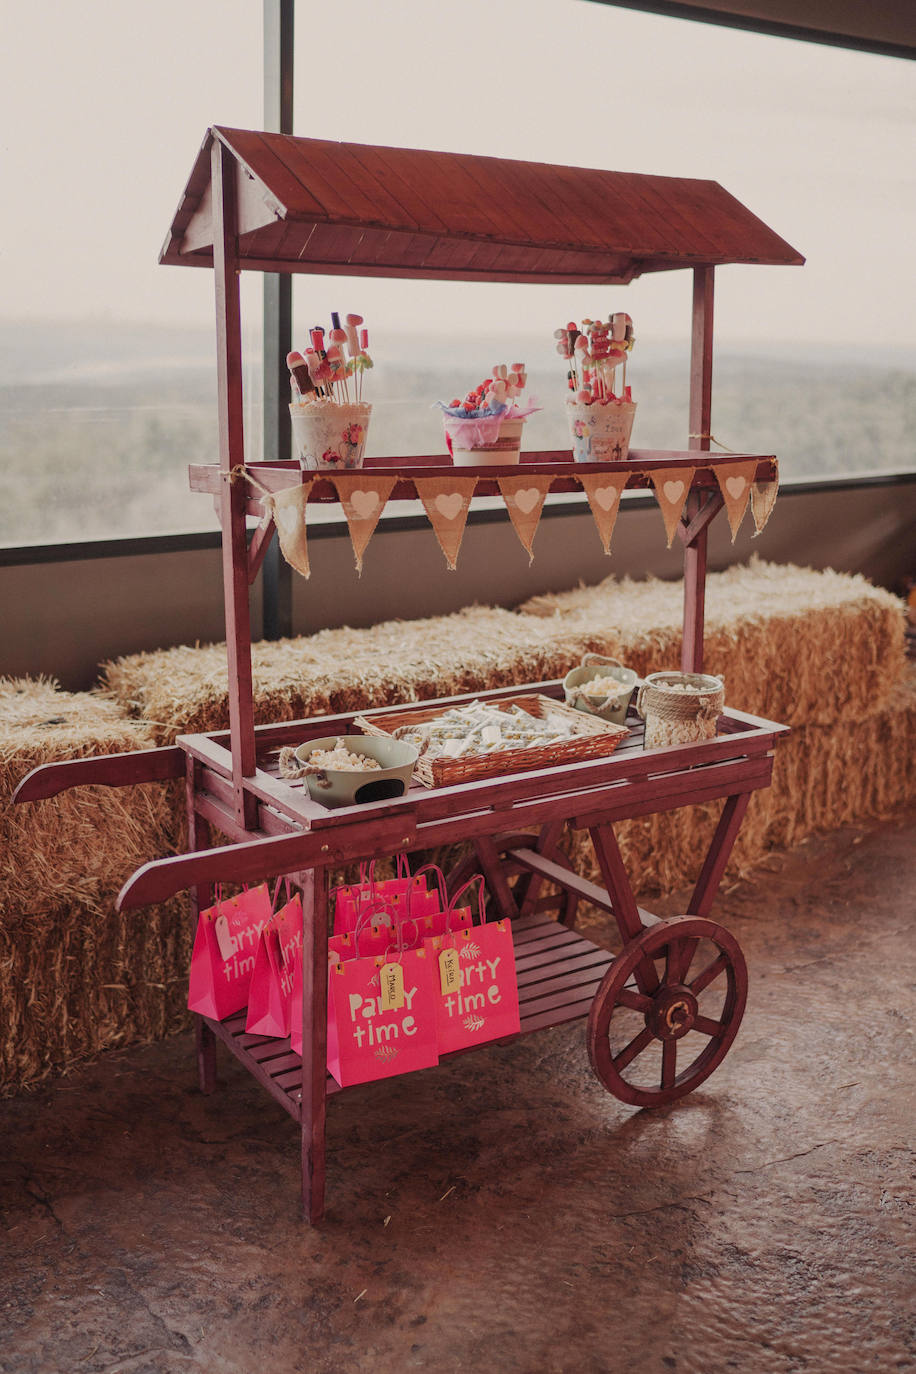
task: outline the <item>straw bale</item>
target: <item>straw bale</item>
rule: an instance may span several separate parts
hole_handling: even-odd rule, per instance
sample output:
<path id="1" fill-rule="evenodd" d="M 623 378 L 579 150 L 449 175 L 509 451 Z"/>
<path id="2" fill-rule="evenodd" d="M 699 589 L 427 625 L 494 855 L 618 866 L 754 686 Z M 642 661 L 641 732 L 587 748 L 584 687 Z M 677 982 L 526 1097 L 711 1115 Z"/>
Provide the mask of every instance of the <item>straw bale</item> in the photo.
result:
<path id="1" fill-rule="evenodd" d="M 9 928 L 25 920 L 27 915 L 97 905 L 104 894 L 114 894 L 138 865 L 176 850 L 176 789 L 153 783 L 122 788 L 80 787 L 38 802 L 12 806 L 9 800 L 17 784 L 32 768 L 47 762 L 150 748 L 154 742 L 152 732 L 142 723 L 128 719 L 118 704 L 91 693 L 66 694 L 52 679 L 0 679 L 0 914 L 0 923 Z"/>
<path id="2" fill-rule="evenodd" d="M 552 679 L 564 675 L 597 640 L 595 636 L 498 608 L 474 606 L 456 614 L 415 621 L 389 621 L 367 629 L 337 628 L 307 636 L 252 645 L 255 721 L 263 724 Z M 144 718 L 160 742 L 170 742 L 181 732 L 206 732 L 228 727 L 226 649 L 222 643 L 130 655 L 103 665 L 102 686 L 124 709 Z"/>
<path id="3" fill-rule="evenodd" d="M 727 878 L 743 876 L 770 851 L 796 845 L 812 834 L 866 819 L 887 817 L 916 799 L 916 668 L 908 665 L 884 706 L 853 722 L 801 727 L 782 740 L 776 749 L 772 787 L 753 793 L 727 872 Z M 650 897 L 692 884 L 699 872 L 699 859 L 711 840 L 721 807 L 721 802 L 625 821 L 614 827 L 627 868 L 639 896 Z M 567 836 L 569 852 L 579 873 L 601 881 L 587 835 Z"/>
<path id="4" fill-rule="evenodd" d="M 904 660 L 904 622 L 902 602 L 862 577 L 753 560 L 707 577 L 705 670 L 724 676 L 727 705 L 785 723 L 800 725 L 853 721 L 889 700 L 902 672 Z M 680 666 L 683 583 L 650 579 L 638 582 L 610 577 L 597 585 L 533 598 L 518 608 L 522 614 L 564 624 L 566 633 L 600 638 L 600 651 L 620 659 L 640 675 Z"/>
<path id="5" fill-rule="evenodd" d="M 186 900 L 177 900 L 142 912 L 117 914 L 111 900 L 92 906 L 70 905 L 51 912 L 26 911 L 10 921 L 0 911 L 0 1016 L 4 1029 L 0 1042 L 0 1097 L 60 1072 L 100 1051 L 158 1039 L 189 1024 L 186 1008 L 187 978 L 192 940 Z"/>

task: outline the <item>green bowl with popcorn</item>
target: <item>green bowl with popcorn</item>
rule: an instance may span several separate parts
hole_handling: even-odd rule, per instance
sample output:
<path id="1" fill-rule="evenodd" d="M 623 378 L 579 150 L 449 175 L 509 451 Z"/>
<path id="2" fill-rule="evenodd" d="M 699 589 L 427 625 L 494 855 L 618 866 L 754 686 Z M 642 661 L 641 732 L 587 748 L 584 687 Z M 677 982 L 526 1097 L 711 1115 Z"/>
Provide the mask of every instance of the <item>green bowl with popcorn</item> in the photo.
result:
<path id="1" fill-rule="evenodd" d="M 404 741 L 359 735 L 321 737 L 308 741 L 294 750 L 295 768 L 286 770 L 286 776 L 302 778 L 312 799 L 329 809 L 401 797 L 408 790 L 418 756 L 418 748 Z"/>
<path id="2" fill-rule="evenodd" d="M 615 659 L 587 653 L 578 667 L 570 671 L 564 679 L 564 692 L 567 705 L 611 723 L 621 725 L 625 723 L 629 706 L 638 678 L 634 670 L 626 668 Z"/>

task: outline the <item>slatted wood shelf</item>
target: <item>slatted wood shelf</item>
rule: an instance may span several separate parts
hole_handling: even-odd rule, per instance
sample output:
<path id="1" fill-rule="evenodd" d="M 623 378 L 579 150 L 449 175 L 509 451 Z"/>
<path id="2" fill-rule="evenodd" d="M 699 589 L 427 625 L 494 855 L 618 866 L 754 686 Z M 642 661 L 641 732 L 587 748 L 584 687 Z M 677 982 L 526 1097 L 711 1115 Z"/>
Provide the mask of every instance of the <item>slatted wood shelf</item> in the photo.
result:
<path id="1" fill-rule="evenodd" d="M 537 913 L 512 922 L 519 995 L 521 1034 L 554 1027 L 587 1016 L 590 1004 L 615 955 L 562 924 Z M 301 1057 L 292 1051 L 289 1038 L 266 1037 L 245 1032 L 246 1010 L 221 1022 L 204 1018 L 212 1031 L 297 1122 L 300 1118 L 302 1072 Z M 330 1074 L 326 1077 L 329 1096 L 342 1090 Z M 473 1049 L 482 1049 L 495 1042 L 485 1042 Z"/>

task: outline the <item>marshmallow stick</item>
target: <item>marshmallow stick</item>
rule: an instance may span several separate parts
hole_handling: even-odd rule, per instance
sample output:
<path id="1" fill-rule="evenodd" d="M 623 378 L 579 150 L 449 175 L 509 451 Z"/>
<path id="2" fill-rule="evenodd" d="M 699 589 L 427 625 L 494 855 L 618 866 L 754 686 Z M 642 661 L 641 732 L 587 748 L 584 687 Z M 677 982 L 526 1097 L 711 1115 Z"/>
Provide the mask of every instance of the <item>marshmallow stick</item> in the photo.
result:
<path id="1" fill-rule="evenodd" d="M 316 349 L 310 349 L 306 355 L 306 361 L 309 374 L 314 384 L 317 396 L 325 396 L 325 389 L 323 385 L 325 364 L 324 364 Z"/>
<path id="2" fill-rule="evenodd" d="M 315 389 L 314 383 L 310 375 L 306 361 L 302 354 L 297 351 L 292 351 L 287 356 L 287 363 L 295 389 L 299 394 L 304 395 Z"/>
<path id="3" fill-rule="evenodd" d="M 364 324 L 363 316 L 353 313 L 348 313 L 345 318 L 345 326 L 347 337 L 347 346 L 351 361 L 359 356 L 360 351 L 357 330 L 357 326 Z"/>
<path id="4" fill-rule="evenodd" d="M 338 386 L 342 388 L 346 401 L 350 400 L 347 382 L 347 374 L 344 353 L 344 348 L 348 341 L 346 330 L 338 326 L 331 329 L 329 336 L 330 343 L 336 351 L 334 357 L 339 360 L 340 366 L 335 377 Z M 338 318 L 335 313 L 331 319 Z M 329 357 L 331 356 L 331 349 L 328 349 Z"/>
<path id="5" fill-rule="evenodd" d="M 360 356 L 361 360 L 364 358 L 368 359 L 368 331 L 365 327 L 359 329 L 359 340 Z M 358 377 L 359 381 L 358 399 L 361 403 L 362 397 L 362 390 L 363 376 L 366 364 L 360 360 Z"/>

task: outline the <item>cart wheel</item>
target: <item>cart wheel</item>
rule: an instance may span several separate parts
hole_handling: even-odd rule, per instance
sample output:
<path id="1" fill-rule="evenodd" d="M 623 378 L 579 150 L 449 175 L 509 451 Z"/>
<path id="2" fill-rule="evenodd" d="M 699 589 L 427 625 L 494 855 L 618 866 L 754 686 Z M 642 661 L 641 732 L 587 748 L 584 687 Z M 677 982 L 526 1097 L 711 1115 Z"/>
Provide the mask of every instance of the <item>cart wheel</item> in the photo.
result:
<path id="1" fill-rule="evenodd" d="M 512 850 L 521 848 L 538 849 L 538 834 L 519 833 L 493 837 L 502 869 L 516 902 L 520 905 L 523 900 L 531 872 L 508 856 Z M 564 923 L 573 924 L 579 900 L 577 894 L 544 879 L 534 910 L 539 913 L 546 913 Z M 481 870 L 479 863 L 473 853 L 456 865 L 447 876 L 448 891 L 453 894 L 467 881 Z M 542 850 L 543 857 L 571 872 L 575 871 L 569 857 L 557 846 L 549 846 Z M 488 905 L 494 900 L 489 888 L 485 888 L 485 901 Z"/>
<path id="2" fill-rule="evenodd" d="M 591 1065 L 608 1090 L 624 1102 L 643 1107 L 662 1106 L 688 1094 L 712 1073 L 727 1053 L 737 1033 L 746 1006 L 748 970 L 735 937 L 714 921 L 694 916 L 676 916 L 649 927 L 626 946 L 606 973 L 592 1004 L 588 1020 L 587 1041 Z"/>

